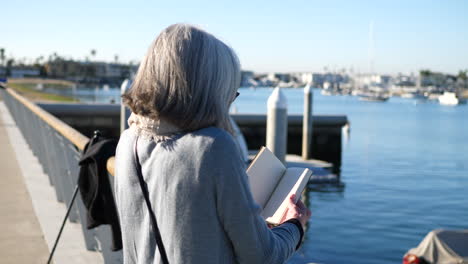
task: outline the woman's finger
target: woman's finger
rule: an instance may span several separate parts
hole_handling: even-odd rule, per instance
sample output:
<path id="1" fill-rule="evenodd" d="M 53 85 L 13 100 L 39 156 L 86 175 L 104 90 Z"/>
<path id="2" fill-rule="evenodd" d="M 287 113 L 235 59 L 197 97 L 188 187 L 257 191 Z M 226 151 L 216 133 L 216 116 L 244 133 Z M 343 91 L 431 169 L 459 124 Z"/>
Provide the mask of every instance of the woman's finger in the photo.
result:
<path id="1" fill-rule="evenodd" d="M 290 203 L 291 201 L 294 205 L 295 204 L 296 196 L 297 195 L 294 194 L 290 195 Z"/>
<path id="2" fill-rule="evenodd" d="M 307 208 L 301 200 L 297 200 L 299 201 L 295 204 L 297 205 L 299 209 L 304 210 L 308 209 Z"/>

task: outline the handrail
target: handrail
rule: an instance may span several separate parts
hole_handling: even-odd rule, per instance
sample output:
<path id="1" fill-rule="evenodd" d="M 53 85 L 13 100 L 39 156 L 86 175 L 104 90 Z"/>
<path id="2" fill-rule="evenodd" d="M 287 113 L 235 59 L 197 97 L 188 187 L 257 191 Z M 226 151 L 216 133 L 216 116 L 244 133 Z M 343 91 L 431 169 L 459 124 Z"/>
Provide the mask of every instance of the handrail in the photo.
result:
<path id="1" fill-rule="evenodd" d="M 114 168 L 115 161 L 115 157 L 113 156 L 114 157 L 110 157 L 107 161 L 107 165 L 106 163 L 107 170 L 110 175 L 115 176 L 115 166 Z"/>
<path id="2" fill-rule="evenodd" d="M 110 251 L 112 241 L 110 228 L 102 228 L 88 229 L 86 223 L 89 222 L 87 218 L 88 212 L 80 194 L 75 198 L 80 168 L 79 164 L 80 154 L 90 139 L 73 128 L 19 93 L 9 88 L 4 89 L 1 87 L 0 93 L 17 126 L 48 178 L 48 182 L 52 187 L 58 202 L 69 205 L 66 218 L 73 222 L 79 222 L 85 248 L 90 251 L 100 251 L 105 263 L 123 263 L 122 251 Z M 113 165 L 113 156 L 108 163 Z M 104 176 L 109 177 L 110 172 L 106 172 Z M 113 173 L 113 169 L 109 170 Z"/>
<path id="3" fill-rule="evenodd" d="M 19 101 L 35 114 L 36 114 L 49 125 L 56 130 L 63 136 L 74 144 L 79 150 L 83 150 L 86 144 L 89 140 L 89 138 L 83 135 L 79 132 L 51 114 L 41 108 L 34 103 L 30 101 L 12 89 L 7 87 L 7 92 Z"/>
<path id="4" fill-rule="evenodd" d="M 51 114 L 16 92 L 10 88 L 6 88 L 6 91 L 30 110 L 37 115 L 49 125 L 76 146 L 79 150 L 83 151 L 85 147 L 89 140 L 89 138 L 85 136 L 78 131 L 67 124 L 61 120 Z M 114 176 L 114 157 L 110 157 L 107 162 L 107 168 L 110 175 Z"/>

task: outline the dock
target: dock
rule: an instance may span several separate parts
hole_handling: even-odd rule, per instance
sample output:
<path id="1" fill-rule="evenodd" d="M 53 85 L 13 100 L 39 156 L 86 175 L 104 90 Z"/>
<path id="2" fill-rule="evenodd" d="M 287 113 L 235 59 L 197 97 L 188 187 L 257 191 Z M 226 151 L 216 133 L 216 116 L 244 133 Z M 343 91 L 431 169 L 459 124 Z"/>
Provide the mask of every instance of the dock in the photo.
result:
<path id="1" fill-rule="evenodd" d="M 120 104 L 94 104 L 72 103 L 39 103 L 38 106 L 55 116 L 84 135 L 91 136 L 96 129 L 100 130 L 105 137 L 119 138 L 120 128 Z M 350 125 L 346 115 L 313 115 L 312 158 L 325 161 L 333 164 L 332 170 L 334 174 L 339 175 L 340 173 L 342 150 L 342 138 L 343 128 Z M 266 139 L 266 114 L 240 113 L 231 114 L 231 116 L 239 127 L 245 139 L 249 150 L 258 150 L 265 145 Z M 293 114 L 288 116 L 288 126 L 287 153 L 297 155 L 301 155 L 302 147 L 302 115 Z"/>

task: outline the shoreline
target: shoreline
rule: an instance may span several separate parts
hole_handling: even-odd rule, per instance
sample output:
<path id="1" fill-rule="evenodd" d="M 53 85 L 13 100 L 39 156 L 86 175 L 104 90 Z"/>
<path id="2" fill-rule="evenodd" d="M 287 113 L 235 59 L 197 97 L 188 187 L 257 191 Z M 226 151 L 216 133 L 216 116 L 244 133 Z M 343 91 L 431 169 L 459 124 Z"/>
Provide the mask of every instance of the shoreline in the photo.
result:
<path id="1" fill-rule="evenodd" d="M 30 99 L 36 101 L 61 102 L 78 102 L 80 101 L 71 97 L 51 93 L 47 93 L 36 89 L 36 85 L 40 84 L 43 85 L 53 86 L 55 88 L 62 88 L 64 89 L 78 86 L 80 84 L 78 83 L 67 80 L 56 79 L 40 78 L 8 78 L 8 86 L 14 89 L 23 94 Z M 468 89 L 464 89 L 460 94 L 461 98 L 468 99 Z M 284 87 L 284 89 L 298 89 L 294 87 L 288 88 Z"/>
<path id="2" fill-rule="evenodd" d="M 58 95 L 56 94 L 43 92 L 35 89 L 37 83 L 25 82 L 21 82 L 19 83 L 8 83 L 7 87 L 8 86 L 27 98 L 35 102 L 79 102 L 79 100 L 73 98 L 68 96 Z"/>
<path id="3" fill-rule="evenodd" d="M 65 80 L 56 79 L 40 78 L 8 78 L 8 84 L 45 84 L 52 85 L 67 86 L 71 86 L 76 85 L 76 83 L 71 81 Z"/>

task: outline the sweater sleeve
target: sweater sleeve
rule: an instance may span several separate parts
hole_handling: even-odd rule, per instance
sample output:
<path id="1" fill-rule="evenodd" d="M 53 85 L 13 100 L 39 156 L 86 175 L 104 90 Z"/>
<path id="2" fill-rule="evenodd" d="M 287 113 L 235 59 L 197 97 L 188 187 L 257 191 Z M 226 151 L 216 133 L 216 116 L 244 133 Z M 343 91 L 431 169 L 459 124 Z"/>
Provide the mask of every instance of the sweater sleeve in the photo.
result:
<path id="1" fill-rule="evenodd" d="M 216 179 L 216 203 L 219 220 L 222 224 L 224 229 L 232 244 L 236 257 L 240 263 L 284 263 L 294 252 L 300 240 L 301 235 L 297 226 L 293 223 L 285 223 L 273 229 L 268 228 L 264 220 L 260 215 L 261 209 L 254 201 L 249 186 L 244 164 L 233 140 L 229 135 L 222 135 L 217 137 L 213 144 L 212 149 L 209 154 L 212 161 Z"/>

